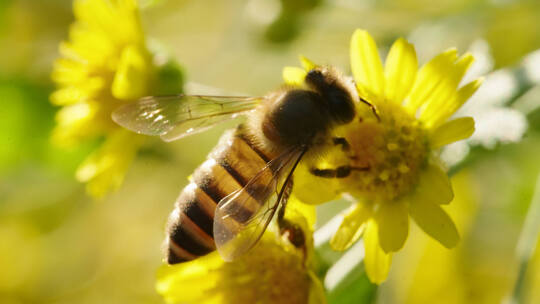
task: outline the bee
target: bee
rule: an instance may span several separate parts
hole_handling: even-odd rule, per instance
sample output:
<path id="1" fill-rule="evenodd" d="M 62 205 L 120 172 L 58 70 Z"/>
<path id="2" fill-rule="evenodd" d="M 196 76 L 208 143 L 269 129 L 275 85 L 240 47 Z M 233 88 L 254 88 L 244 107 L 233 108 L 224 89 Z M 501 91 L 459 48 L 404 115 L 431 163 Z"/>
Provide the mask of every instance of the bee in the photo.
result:
<path id="1" fill-rule="evenodd" d="M 231 261 L 245 253 L 257 243 L 278 210 L 277 222 L 281 232 L 297 247 L 303 246 L 304 237 L 299 228 L 283 218 L 285 206 L 293 185 L 292 175 L 301 160 L 317 157 L 327 145 L 340 145 L 346 148 L 348 144 L 344 138 L 332 137 L 332 128 L 350 123 L 356 117 L 356 105 L 362 102 L 369 106 L 378 120 L 376 109 L 368 102 L 356 94 L 353 83 L 329 67 L 317 67 L 306 73 L 304 86 L 300 88 L 283 88 L 260 97 L 185 95 L 146 97 L 134 103 L 125 105 L 113 113 L 113 120 L 121 126 L 141 134 L 160 136 L 165 141 L 170 141 L 201 132 L 221 122 L 243 115 L 248 118 L 234 130 L 226 131 L 205 162 L 196 169 L 189 184 L 181 192 L 169 217 L 165 245 L 167 262 L 171 264 L 189 261 L 217 250 L 224 260 Z M 354 170 L 366 170 L 345 165 L 334 169 L 310 169 L 311 174 L 325 178 L 346 177 Z"/>

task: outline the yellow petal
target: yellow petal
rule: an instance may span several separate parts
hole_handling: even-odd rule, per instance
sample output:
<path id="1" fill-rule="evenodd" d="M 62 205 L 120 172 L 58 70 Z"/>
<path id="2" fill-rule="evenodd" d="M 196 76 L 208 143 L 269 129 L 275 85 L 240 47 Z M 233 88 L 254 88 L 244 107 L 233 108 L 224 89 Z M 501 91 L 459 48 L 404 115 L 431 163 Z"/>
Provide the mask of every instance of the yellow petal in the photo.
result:
<path id="1" fill-rule="evenodd" d="M 435 204 L 449 204 L 453 199 L 454 195 L 450 181 L 446 173 L 438 164 L 430 163 L 421 173 L 417 188 L 410 198 L 411 203 L 415 201 L 423 201 Z"/>
<path id="2" fill-rule="evenodd" d="M 332 238 L 330 242 L 331 248 L 338 251 L 342 251 L 347 249 L 359 239 L 364 229 L 366 220 L 367 220 L 371 213 L 365 205 L 361 203 L 355 203 L 348 211 L 343 220 L 340 226 Z"/>
<path id="3" fill-rule="evenodd" d="M 447 75 L 457 58 L 457 50 L 451 49 L 444 52 L 435 57 L 423 66 L 419 71 L 412 89 L 409 95 L 406 105 L 407 110 L 412 114 L 416 114 L 417 110 L 428 101 L 437 90 L 445 89 L 444 87 L 440 87 L 440 85 L 448 75 Z"/>
<path id="4" fill-rule="evenodd" d="M 75 0 L 73 4 L 73 8 L 76 19 L 88 24 L 93 27 L 102 28 L 113 28 L 114 15 L 115 11 L 114 10 L 115 6 L 111 3 L 108 4 L 104 1 Z"/>
<path id="5" fill-rule="evenodd" d="M 57 145 L 67 147 L 79 143 L 80 140 L 92 137 L 102 132 L 104 126 L 99 118 L 101 110 L 100 105 L 94 102 L 83 102 L 62 107 L 56 114 L 55 120 L 58 123 L 52 133 L 52 141 Z"/>
<path id="6" fill-rule="evenodd" d="M 467 71 L 474 61 L 475 60 L 474 56 L 470 53 L 465 53 L 457 60 L 455 68 L 455 74 L 454 76 L 456 80 L 461 81 Z"/>
<path id="7" fill-rule="evenodd" d="M 133 0 L 111 1 L 95 0 L 97 1 L 80 0 L 76 0 L 73 6 L 76 19 L 86 24 L 93 29 L 105 33 L 119 45 L 130 43 L 139 43 L 142 39 L 142 33 L 138 14 L 137 1 Z"/>
<path id="8" fill-rule="evenodd" d="M 114 45 L 109 36 L 101 31 L 97 31 L 84 24 L 76 23 L 70 27 L 69 36 L 71 41 L 60 44 L 60 53 L 67 58 L 76 58 L 90 64 L 94 67 L 105 67 L 109 61 L 118 59 L 118 46 Z"/>
<path id="9" fill-rule="evenodd" d="M 103 197 L 107 193 L 118 188 L 121 184 L 128 168 L 136 154 L 137 149 L 143 141 L 144 137 L 122 129 L 108 136 L 104 144 L 87 158 L 83 162 L 76 171 L 76 177 L 79 181 L 88 183 L 86 188 L 89 194 L 97 198 Z"/>
<path id="10" fill-rule="evenodd" d="M 156 288 L 157 292 L 163 296 L 168 303 L 197 303 L 212 294 L 210 291 L 217 287 L 218 282 L 219 268 L 225 263 L 215 252 L 191 262 L 173 265 L 163 265 L 158 269 L 157 274 Z"/>
<path id="11" fill-rule="evenodd" d="M 105 81 L 101 78 L 93 77 L 87 79 L 83 82 L 76 85 L 72 85 L 59 89 L 52 94 L 50 98 L 51 102 L 56 105 L 69 105 L 85 101 L 89 99 L 93 99 L 105 86 Z"/>
<path id="12" fill-rule="evenodd" d="M 301 63 L 301 64 L 305 71 L 309 71 L 317 67 L 317 65 L 307 58 L 301 55 L 300 54 L 299 59 Z"/>
<path id="13" fill-rule="evenodd" d="M 437 204 L 424 200 L 418 200 L 416 201 L 411 201 L 409 209 L 410 215 L 419 226 L 429 235 L 438 241 L 444 246 L 448 248 L 451 248 L 456 246 L 459 240 L 459 235 L 456 227 L 449 215 Z"/>
<path id="14" fill-rule="evenodd" d="M 314 227 L 316 223 L 316 211 L 315 206 L 310 204 L 306 204 L 299 200 L 296 195 L 293 194 L 288 200 L 286 210 L 285 217 L 293 221 L 294 222 L 301 223 L 305 221 L 308 227 L 301 227 L 306 231 L 313 231 Z"/>
<path id="15" fill-rule="evenodd" d="M 118 68 L 113 81 L 112 88 L 112 93 L 114 97 L 123 100 L 133 100 L 145 96 L 148 92 L 149 81 L 151 72 L 151 67 L 149 55 L 142 49 L 131 45 L 123 50 Z"/>
<path id="16" fill-rule="evenodd" d="M 391 264 L 391 254 L 387 254 L 380 248 L 379 244 L 377 224 L 371 219 L 367 224 L 366 230 L 363 237 L 365 249 L 365 255 L 364 262 L 366 273 L 372 283 L 379 284 L 386 280 Z"/>
<path id="17" fill-rule="evenodd" d="M 394 201 L 392 202 L 384 202 L 380 204 L 379 208 L 375 213 L 375 218 L 378 224 L 379 240 L 382 249 L 387 253 L 398 251 L 402 248 L 408 235 L 408 228 L 409 224 L 408 219 L 408 211 L 405 202 L 401 201 Z"/>
<path id="18" fill-rule="evenodd" d="M 58 124 L 64 126 L 70 126 L 80 121 L 85 120 L 90 120 L 95 117 L 96 113 L 98 110 L 94 103 L 90 103 L 82 102 L 83 103 L 78 103 L 61 108 L 57 113 L 55 118 Z"/>
<path id="19" fill-rule="evenodd" d="M 475 129 L 475 125 L 473 117 L 462 117 L 447 122 L 435 129 L 430 136 L 429 142 L 432 149 L 436 149 L 448 144 L 470 137 L 473 133 Z"/>
<path id="20" fill-rule="evenodd" d="M 470 54 L 465 54 L 454 63 L 447 67 L 445 66 L 441 66 L 441 70 L 445 75 L 434 89 L 430 97 L 426 100 L 425 107 L 420 115 L 419 119 L 424 122 L 431 120 L 447 104 L 449 100 L 454 100 L 456 97 L 458 85 L 466 72 L 474 60 L 474 57 Z"/>
<path id="21" fill-rule="evenodd" d="M 326 299 L 326 295 L 324 287 L 322 283 L 316 275 L 316 274 L 309 270 L 308 274 L 311 280 L 311 285 L 309 290 L 308 303 L 309 304 L 325 304 L 327 303 Z"/>
<path id="22" fill-rule="evenodd" d="M 60 89 L 52 93 L 50 97 L 51 102 L 55 105 L 68 105 L 76 103 L 84 100 L 86 96 L 83 91 L 75 87 L 65 87 L 67 88 Z"/>
<path id="23" fill-rule="evenodd" d="M 286 84 L 290 85 L 301 86 L 304 82 L 305 77 L 307 73 L 304 69 L 297 67 L 284 67 L 282 72 L 282 76 Z"/>
<path id="24" fill-rule="evenodd" d="M 467 84 L 459 89 L 453 98 L 449 99 L 439 110 L 430 117 L 426 119 L 425 123 L 428 128 L 435 128 L 442 124 L 458 110 L 477 90 L 483 82 L 484 78 L 479 78 Z"/>
<path id="25" fill-rule="evenodd" d="M 385 63 L 385 74 L 386 78 L 385 91 L 386 98 L 391 101 L 401 104 L 402 102 L 409 92 L 413 84 L 416 77 L 416 73 L 418 68 L 418 64 L 415 50 L 413 45 L 409 43 L 404 39 L 400 37 L 392 46 Z"/>
<path id="26" fill-rule="evenodd" d="M 297 198 L 305 204 L 316 205 L 328 202 L 337 198 L 341 191 L 341 186 L 338 179 L 330 179 L 317 177 L 310 173 L 307 165 L 301 165 L 294 171 L 294 193 Z"/>
<path id="27" fill-rule="evenodd" d="M 352 72 L 357 85 L 366 88 L 371 93 L 381 95 L 384 91 L 384 81 L 385 81 L 381 62 L 375 42 L 371 36 L 367 31 L 358 29 L 354 33 L 351 40 L 350 56 Z"/>
<path id="28" fill-rule="evenodd" d="M 72 84 L 79 83 L 86 81 L 89 73 L 88 67 L 85 64 L 75 60 L 63 58 L 58 58 L 54 63 L 54 67 L 51 76 L 52 80 L 62 85 Z"/>

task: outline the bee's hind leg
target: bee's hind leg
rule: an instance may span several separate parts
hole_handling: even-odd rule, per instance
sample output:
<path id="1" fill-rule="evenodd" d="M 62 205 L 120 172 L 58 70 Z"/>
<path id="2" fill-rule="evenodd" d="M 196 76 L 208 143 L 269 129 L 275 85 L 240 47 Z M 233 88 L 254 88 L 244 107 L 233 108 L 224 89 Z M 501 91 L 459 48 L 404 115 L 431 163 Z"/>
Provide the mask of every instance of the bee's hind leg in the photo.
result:
<path id="1" fill-rule="evenodd" d="M 292 192 L 293 184 L 293 179 L 291 178 L 286 185 L 282 186 L 285 187 L 282 199 L 281 198 L 280 208 L 278 211 L 277 219 L 279 224 L 283 221 L 285 212 L 285 209 L 289 198 Z"/>
<path id="2" fill-rule="evenodd" d="M 287 201 L 292 191 L 293 184 L 291 178 L 288 183 L 283 187 L 287 187 L 284 192 L 284 196 L 281 202 L 281 205 L 277 217 L 277 221 L 280 233 L 280 235 L 285 236 L 292 245 L 299 249 L 303 250 L 305 259 L 307 254 L 306 247 L 306 241 L 304 233 L 301 227 L 295 223 L 288 220 L 284 217 Z"/>

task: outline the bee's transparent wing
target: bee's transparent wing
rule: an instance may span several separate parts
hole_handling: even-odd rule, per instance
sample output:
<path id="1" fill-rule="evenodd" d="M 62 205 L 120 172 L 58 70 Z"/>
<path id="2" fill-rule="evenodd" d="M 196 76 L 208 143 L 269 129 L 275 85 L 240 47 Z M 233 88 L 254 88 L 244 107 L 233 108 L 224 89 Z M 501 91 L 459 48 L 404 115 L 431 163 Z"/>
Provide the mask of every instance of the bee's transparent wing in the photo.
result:
<path id="1" fill-rule="evenodd" d="M 214 215 L 214 238 L 218 252 L 225 261 L 231 261 L 242 255 L 251 249 L 262 236 L 280 205 L 281 201 L 285 196 L 277 194 L 277 187 L 282 178 L 291 174 L 304 152 L 302 149 L 291 149 L 272 160 L 253 178 L 240 190 L 236 191 L 225 197 L 219 202 Z"/>
<path id="2" fill-rule="evenodd" d="M 134 103 L 127 104 L 114 111 L 112 117 L 114 121 L 125 128 L 140 134 L 159 136 L 165 141 L 171 141 L 206 130 L 216 124 L 236 117 L 254 108 L 264 97 L 220 96 L 188 95 L 181 94 L 169 96 L 152 96 L 143 98 Z"/>

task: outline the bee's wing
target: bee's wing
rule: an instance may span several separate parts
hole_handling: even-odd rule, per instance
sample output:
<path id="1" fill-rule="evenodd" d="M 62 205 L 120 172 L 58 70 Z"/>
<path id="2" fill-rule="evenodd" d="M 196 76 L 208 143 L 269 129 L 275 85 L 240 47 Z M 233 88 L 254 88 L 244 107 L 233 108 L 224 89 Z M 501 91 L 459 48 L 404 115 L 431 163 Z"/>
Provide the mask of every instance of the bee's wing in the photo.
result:
<path id="1" fill-rule="evenodd" d="M 112 117 L 115 122 L 128 129 L 140 134 L 159 136 L 165 141 L 170 141 L 203 131 L 220 122 L 231 119 L 254 108 L 264 97 L 220 96 L 188 95 L 181 94 L 169 96 L 152 96 L 143 98 L 134 103 L 127 104 L 114 111 Z"/>
<path id="2" fill-rule="evenodd" d="M 281 187 L 286 187 L 290 177 L 304 153 L 306 149 L 296 148 L 283 153 L 271 161 L 240 190 L 236 191 L 225 197 L 219 202 L 214 215 L 214 238 L 218 252 L 224 260 L 231 261 L 250 250 L 262 236 L 285 196 L 283 189 L 277 194 L 277 187 L 283 177 L 288 176 Z"/>

